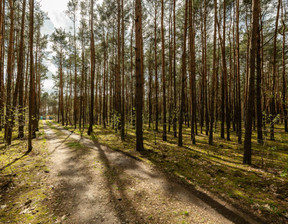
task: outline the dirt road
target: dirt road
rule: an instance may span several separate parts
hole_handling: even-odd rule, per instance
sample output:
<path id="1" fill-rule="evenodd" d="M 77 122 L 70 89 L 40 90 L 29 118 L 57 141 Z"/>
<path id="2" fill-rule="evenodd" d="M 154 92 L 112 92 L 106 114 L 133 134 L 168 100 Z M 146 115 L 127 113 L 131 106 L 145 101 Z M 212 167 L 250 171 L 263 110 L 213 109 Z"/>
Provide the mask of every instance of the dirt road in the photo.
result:
<path id="1" fill-rule="evenodd" d="M 49 183 L 53 191 L 51 207 L 59 218 L 56 222 L 76 224 L 85 223 L 105 223 L 109 224 L 118 223 L 209 223 L 213 224 L 218 223 L 224 224 L 229 223 L 257 223 L 246 216 L 228 205 L 220 202 L 216 199 L 194 190 L 188 189 L 147 164 L 133 159 L 121 153 L 113 151 L 106 147 L 72 133 L 55 125 L 53 130 L 45 123 L 44 125 L 47 141 L 48 148 L 50 153 L 50 174 Z"/>

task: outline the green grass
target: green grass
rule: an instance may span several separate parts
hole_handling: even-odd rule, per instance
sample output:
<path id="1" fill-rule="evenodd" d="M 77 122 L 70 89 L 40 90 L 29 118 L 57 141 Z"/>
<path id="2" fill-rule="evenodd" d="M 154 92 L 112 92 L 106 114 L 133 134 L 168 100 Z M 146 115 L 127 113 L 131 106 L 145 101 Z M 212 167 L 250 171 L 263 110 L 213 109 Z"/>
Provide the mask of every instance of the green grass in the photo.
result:
<path id="1" fill-rule="evenodd" d="M 77 141 L 71 141 L 64 143 L 69 147 L 75 149 L 84 149 L 85 148 L 84 145 L 83 145 Z"/>
<path id="2" fill-rule="evenodd" d="M 50 212 L 45 203 L 48 197 L 49 188 L 43 182 L 42 177 L 48 169 L 47 162 L 49 155 L 45 145 L 46 143 L 45 135 L 43 129 L 42 123 L 40 123 L 40 130 L 37 135 L 37 139 L 33 139 L 33 149 L 31 153 L 25 154 L 27 150 L 27 140 L 21 140 L 14 138 L 11 146 L 5 146 L 2 142 L 0 145 L 1 149 L 0 154 L 0 169 L 2 169 L 0 173 L 0 206 L 4 209 L 0 209 L 0 223 L 53 223 L 50 217 Z M 17 130 L 14 131 L 13 136 L 17 136 Z M 0 132 L 0 138 L 3 138 L 3 132 Z"/>
<path id="3" fill-rule="evenodd" d="M 249 209 L 252 207 L 257 213 L 264 213 L 269 216 L 277 218 L 280 216 L 287 215 L 288 199 L 288 182 L 287 178 L 288 164 L 288 134 L 283 132 L 284 128 L 280 125 L 276 125 L 275 130 L 275 141 L 270 141 L 265 135 L 264 145 L 258 144 L 256 140 L 256 132 L 253 132 L 253 139 L 252 143 L 253 153 L 252 160 L 253 166 L 242 165 L 243 153 L 243 145 L 237 144 L 237 137 L 235 133 L 231 131 L 231 142 L 220 138 L 220 132 L 214 133 L 214 143 L 212 146 L 208 144 L 208 136 L 200 133 L 196 136 L 196 145 L 192 145 L 190 139 L 190 129 L 185 127 L 183 131 L 183 143 L 184 147 L 178 147 L 177 144 L 178 139 L 173 137 L 173 133 L 168 133 L 168 142 L 163 142 L 161 138 L 162 134 L 160 129 L 158 133 L 145 126 L 144 131 L 144 142 L 145 152 L 141 154 L 135 150 L 135 130 L 127 127 L 125 141 L 121 141 L 120 133 L 109 127 L 105 129 L 101 126 L 95 124 L 93 137 L 87 135 L 87 130 L 83 131 L 82 135 L 118 151 L 122 151 L 132 156 L 140 159 L 159 168 L 175 175 L 197 188 L 200 187 L 208 190 L 222 197 L 229 201 L 245 205 Z M 75 130 L 70 125 L 65 129 L 72 130 L 76 133 L 80 134 L 79 130 Z"/>

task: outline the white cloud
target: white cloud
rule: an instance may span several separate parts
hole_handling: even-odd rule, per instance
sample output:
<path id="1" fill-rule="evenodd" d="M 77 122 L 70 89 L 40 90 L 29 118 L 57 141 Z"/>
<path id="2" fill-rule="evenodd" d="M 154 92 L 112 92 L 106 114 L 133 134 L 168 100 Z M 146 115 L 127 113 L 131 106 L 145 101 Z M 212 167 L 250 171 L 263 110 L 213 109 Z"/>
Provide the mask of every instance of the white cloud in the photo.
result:
<path id="1" fill-rule="evenodd" d="M 54 26 L 52 22 L 50 21 L 52 20 L 45 20 L 44 23 L 43 27 L 41 29 L 41 33 L 44 34 L 48 35 L 52 34 L 54 30 Z"/>
<path id="2" fill-rule="evenodd" d="M 52 79 L 46 79 L 48 80 L 44 80 L 43 85 L 43 90 L 44 92 L 48 92 L 50 93 L 54 91 L 53 86 L 54 88 L 54 83 Z"/>
<path id="3" fill-rule="evenodd" d="M 43 0 L 40 2 L 42 10 L 48 13 L 48 16 L 56 28 L 58 28 L 62 27 L 66 29 L 67 27 L 68 29 L 70 25 L 71 27 L 71 22 L 65 13 L 67 6 L 68 0 Z"/>

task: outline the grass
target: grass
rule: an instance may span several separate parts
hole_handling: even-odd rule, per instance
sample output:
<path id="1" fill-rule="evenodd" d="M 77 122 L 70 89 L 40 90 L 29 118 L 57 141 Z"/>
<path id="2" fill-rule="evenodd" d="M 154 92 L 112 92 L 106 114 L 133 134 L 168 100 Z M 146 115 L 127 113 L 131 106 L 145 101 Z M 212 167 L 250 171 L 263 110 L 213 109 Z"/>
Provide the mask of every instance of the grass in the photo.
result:
<path id="1" fill-rule="evenodd" d="M 0 153 L 0 218 L 0 223 L 54 223 L 50 216 L 50 212 L 45 203 L 48 197 L 49 188 L 45 184 L 43 180 L 45 173 L 48 169 L 47 165 L 48 156 L 48 152 L 46 148 L 46 142 L 45 135 L 43 130 L 42 123 L 40 123 L 40 130 L 37 135 L 37 138 L 33 140 L 33 149 L 31 153 L 27 154 L 27 145 L 26 140 L 22 140 L 16 139 L 17 131 L 13 132 L 13 141 L 11 146 L 5 146 L 4 143 L 0 143 L 1 150 Z M 3 132 L 0 132 L 0 138 L 3 138 Z"/>
<path id="2" fill-rule="evenodd" d="M 253 155 L 252 160 L 253 166 L 242 165 L 243 153 L 243 145 L 237 144 L 237 137 L 234 132 L 231 132 L 231 142 L 220 138 L 217 130 L 214 136 L 214 145 L 208 145 L 208 137 L 204 134 L 198 133 L 196 140 L 196 145 L 192 145 L 190 139 L 190 129 L 186 127 L 183 131 L 183 143 L 184 147 L 177 147 L 177 138 L 173 137 L 172 133 L 168 133 L 168 141 L 164 143 L 161 139 L 161 130 L 156 132 L 146 126 L 144 129 L 144 142 L 145 152 L 141 154 L 135 150 L 135 130 L 131 128 L 126 128 L 126 134 L 125 141 L 121 140 L 120 133 L 109 127 L 105 129 L 101 126 L 96 125 L 92 136 L 87 136 L 87 129 L 81 133 L 70 126 L 66 126 L 66 128 L 109 147 L 115 150 L 120 151 L 142 160 L 159 168 L 175 175 L 197 188 L 204 188 L 233 203 L 244 205 L 248 209 L 253 209 L 257 214 L 264 213 L 272 219 L 281 219 L 288 216 L 288 182 L 287 178 L 288 166 L 288 134 L 283 132 L 284 128 L 280 125 L 276 125 L 275 130 L 275 141 L 271 141 L 265 136 L 264 145 L 258 144 L 256 140 L 256 132 L 253 132 L 253 142 L 252 140 Z"/>
<path id="3" fill-rule="evenodd" d="M 83 145 L 77 141 L 68 141 L 70 142 L 66 142 L 66 144 L 69 148 L 76 149 L 84 149 L 85 148 L 84 145 Z"/>

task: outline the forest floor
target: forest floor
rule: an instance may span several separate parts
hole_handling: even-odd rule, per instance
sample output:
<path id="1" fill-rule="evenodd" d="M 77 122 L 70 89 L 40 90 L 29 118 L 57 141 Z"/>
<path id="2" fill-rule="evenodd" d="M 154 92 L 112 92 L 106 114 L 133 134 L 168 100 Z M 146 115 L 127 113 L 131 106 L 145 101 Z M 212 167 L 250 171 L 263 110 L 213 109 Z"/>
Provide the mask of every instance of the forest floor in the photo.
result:
<path id="1" fill-rule="evenodd" d="M 158 171 L 154 167 L 103 146 L 81 136 L 49 123 L 49 127 L 45 126 L 48 149 L 51 154 L 51 174 L 50 181 L 54 188 L 52 198 L 57 198 L 58 204 L 52 203 L 58 217 L 64 217 L 66 223 L 105 223 L 109 224 L 116 223 L 232 223 L 242 223 L 255 222 L 247 217 L 243 219 L 244 215 L 226 204 L 222 204 L 209 197 L 211 199 L 210 204 L 201 199 L 201 195 L 189 190 L 180 184 L 170 179 L 164 174 Z"/>
<path id="2" fill-rule="evenodd" d="M 208 144 L 208 137 L 203 129 L 203 134 L 199 132 L 196 138 L 196 145 L 191 144 L 190 135 L 190 128 L 185 126 L 183 133 L 183 139 L 184 147 L 177 147 L 177 138 L 173 138 L 173 131 L 167 133 L 168 142 L 162 141 L 161 126 L 158 133 L 146 125 L 144 129 L 144 145 L 145 151 L 141 153 L 135 151 L 135 130 L 130 126 L 126 126 L 125 141 L 121 140 L 119 132 L 118 133 L 110 127 L 104 128 L 100 125 L 95 125 L 93 137 L 87 136 L 87 128 L 80 130 L 70 126 L 65 126 L 64 128 L 115 150 L 142 161 L 175 178 L 183 184 L 197 191 L 204 192 L 209 195 L 211 193 L 248 214 L 252 214 L 260 218 L 262 223 L 288 223 L 288 134 L 284 132 L 283 125 L 275 125 L 275 141 L 269 141 L 269 131 L 264 128 L 264 144 L 258 144 L 256 140 L 256 130 L 253 134 L 252 143 L 253 153 L 252 160 L 253 166 L 242 165 L 243 153 L 243 145 L 238 145 L 236 133 L 231 130 L 231 142 L 220 138 L 219 127 L 214 135 L 214 143 L 212 146 Z"/>
<path id="3" fill-rule="evenodd" d="M 13 145 L 1 152 L 0 196 L 0 223 L 66 223 L 70 224 L 91 223 L 202 223 L 257 223 L 254 219 L 242 213 L 227 203 L 202 190 L 198 190 L 188 187 L 173 177 L 161 172 L 154 165 L 135 159 L 74 133 L 49 122 L 41 124 L 39 135 L 33 142 L 34 148 L 30 154 L 25 153 L 26 145 L 19 140 L 13 141 Z"/>
<path id="4" fill-rule="evenodd" d="M 95 133 L 90 140 L 85 131 L 79 132 L 71 127 L 61 127 L 49 121 L 41 123 L 40 131 L 37 138 L 33 142 L 34 148 L 31 154 L 25 154 L 26 145 L 19 140 L 14 140 L 12 146 L 8 148 L 1 145 L 0 164 L 0 223 L 104 223 L 237 223 L 284 223 L 288 222 L 285 216 L 287 212 L 287 179 L 285 165 L 287 152 L 285 146 L 284 137 L 280 142 L 284 144 L 281 151 L 279 143 L 273 150 L 273 161 L 266 155 L 259 158 L 265 163 L 265 170 L 257 167 L 244 166 L 237 162 L 239 155 L 231 155 L 233 147 L 227 148 L 223 141 L 211 149 L 206 147 L 203 152 L 199 140 L 193 152 L 189 147 L 182 148 L 174 147 L 173 142 L 163 143 L 153 131 L 145 133 L 145 153 L 139 154 L 133 148 L 133 130 L 127 134 L 126 141 L 122 142 L 117 134 L 111 129 L 106 129 L 96 126 Z M 153 140 L 156 135 L 156 145 Z M 274 156 L 282 152 L 281 156 Z M 280 158 L 285 162 L 279 162 Z M 275 169 L 274 163 L 278 165 Z M 259 162 L 256 156 L 255 161 Z"/>

